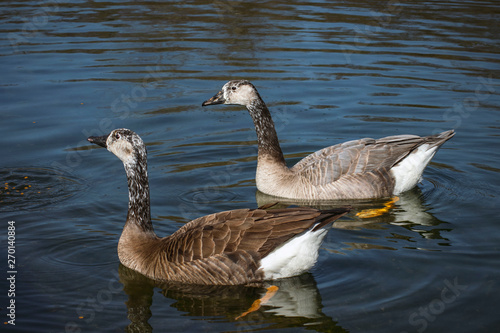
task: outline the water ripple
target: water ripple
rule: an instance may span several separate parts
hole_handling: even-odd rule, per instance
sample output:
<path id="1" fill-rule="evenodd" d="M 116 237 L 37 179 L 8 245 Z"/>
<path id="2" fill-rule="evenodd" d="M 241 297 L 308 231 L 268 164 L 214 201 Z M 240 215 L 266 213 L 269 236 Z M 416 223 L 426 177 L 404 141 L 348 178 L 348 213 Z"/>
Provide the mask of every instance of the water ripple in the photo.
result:
<path id="1" fill-rule="evenodd" d="M 115 256 L 111 255 L 102 255 L 102 253 L 115 251 L 114 246 L 110 245 L 110 242 L 106 242 L 101 239 L 85 238 L 81 238 L 77 239 L 72 239 L 67 241 L 59 242 L 55 246 L 51 246 L 42 257 L 42 260 L 50 264 L 61 268 L 64 267 L 73 266 L 78 267 L 91 266 L 95 267 L 108 265 L 116 262 Z"/>
<path id="2" fill-rule="evenodd" d="M 73 196 L 86 186 L 82 180 L 74 176 L 56 169 L 44 167 L 22 167 L 20 168 L 4 168 L 0 169 L 0 178 L 2 182 L 0 189 L 0 211 L 6 212 L 8 211 L 31 210 L 41 209 L 57 202 L 68 199 Z"/>
<path id="3" fill-rule="evenodd" d="M 230 201 L 235 200 L 236 194 L 230 191 L 224 189 L 207 187 L 205 188 L 200 188 L 187 191 L 180 194 L 180 199 L 185 202 L 197 204 L 202 205 L 213 203 L 217 203 Z"/>

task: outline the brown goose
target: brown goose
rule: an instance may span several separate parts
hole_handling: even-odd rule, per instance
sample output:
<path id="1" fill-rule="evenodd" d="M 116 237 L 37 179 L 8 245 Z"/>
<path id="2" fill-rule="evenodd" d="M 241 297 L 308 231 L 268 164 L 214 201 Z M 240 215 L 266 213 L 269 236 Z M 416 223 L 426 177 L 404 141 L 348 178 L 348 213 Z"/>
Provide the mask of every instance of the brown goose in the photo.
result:
<path id="1" fill-rule="evenodd" d="M 414 187 L 420 179 L 425 168 L 441 145 L 455 135 L 452 129 L 435 135 L 424 137 L 412 135 L 396 135 L 375 140 L 370 138 L 350 141 L 325 148 L 306 157 L 291 168 L 287 168 L 269 110 L 254 86 L 248 80 L 234 80 L 226 83 L 220 92 L 202 104 L 202 106 L 218 104 L 234 104 L 246 106 L 254 122 L 258 140 L 258 159 L 256 175 L 256 184 L 258 189 L 265 194 L 290 199 L 311 200 L 363 199 L 387 197 L 402 193 Z"/>
<path id="2" fill-rule="evenodd" d="M 324 211 L 308 208 L 294 208 L 269 210 L 259 209 L 241 209 L 221 212 L 201 217 L 186 224 L 170 236 L 159 238 L 154 232 L 151 220 L 146 148 L 141 138 L 129 129 L 116 129 L 106 136 L 88 138 L 89 142 L 105 147 L 122 160 L 127 175 L 129 192 L 129 202 L 127 219 L 118 244 L 118 255 L 122 264 L 152 279 L 204 285 L 229 285 L 258 283 L 267 280 L 288 277 L 300 274 L 311 268 L 317 260 L 319 247 L 331 223 L 348 212 L 348 208 Z"/>

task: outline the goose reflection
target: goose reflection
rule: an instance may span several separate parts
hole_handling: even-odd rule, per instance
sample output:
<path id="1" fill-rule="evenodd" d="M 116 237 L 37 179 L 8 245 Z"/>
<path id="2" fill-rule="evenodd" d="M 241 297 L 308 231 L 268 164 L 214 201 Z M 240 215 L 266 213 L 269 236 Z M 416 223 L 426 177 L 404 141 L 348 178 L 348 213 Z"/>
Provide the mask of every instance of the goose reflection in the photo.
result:
<path id="1" fill-rule="evenodd" d="M 151 309 L 153 302 L 154 288 L 161 288 L 160 293 L 166 297 L 175 301 L 171 306 L 175 308 L 185 316 L 203 317 L 207 320 L 214 320 L 228 322 L 234 322 L 237 328 L 249 331 L 261 329 L 263 325 L 269 325 L 273 328 L 310 327 L 314 327 L 321 332 L 321 327 L 335 328 L 336 332 L 346 332 L 335 322 L 322 312 L 321 297 L 314 278 L 309 272 L 296 277 L 273 281 L 273 285 L 279 288 L 278 292 L 266 303 L 257 310 L 248 314 L 240 319 L 236 319 L 248 310 L 254 301 L 260 298 L 265 294 L 267 285 L 263 283 L 262 287 L 236 286 L 205 286 L 187 285 L 155 281 L 120 264 L 119 269 L 120 280 L 128 297 L 127 306 L 130 323 L 127 327 L 126 332 L 152 332 L 153 328 L 148 322 L 153 314 Z"/>
<path id="2" fill-rule="evenodd" d="M 296 205 L 307 206 L 321 209 L 325 209 L 342 206 L 348 204 L 354 207 L 347 216 L 352 220 L 335 221 L 333 228 L 343 229 L 358 229 L 362 228 L 371 229 L 385 229 L 384 224 L 388 224 L 402 227 L 413 232 L 417 233 L 422 237 L 428 239 L 439 239 L 449 241 L 440 233 L 450 231 L 448 228 L 436 227 L 446 222 L 440 220 L 428 211 L 432 208 L 426 201 L 426 197 L 418 186 L 411 190 L 399 195 L 397 201 L 392 203 L 391 209 L 386 209 L 380 215 L 368 218 L 360 218 L 357 213 L 370 209 L 380 209 L 387 205 L 387 199 L 383 200 L 357 200 L 353 201 L 349 200 L 335 201 L 298 201 L 280 199 L 280 204 L 287 207 L 291 205 Z M 256 199 L 259 206 L 274 202 L 278 199 L 258 191 L 256 193 Z"/>

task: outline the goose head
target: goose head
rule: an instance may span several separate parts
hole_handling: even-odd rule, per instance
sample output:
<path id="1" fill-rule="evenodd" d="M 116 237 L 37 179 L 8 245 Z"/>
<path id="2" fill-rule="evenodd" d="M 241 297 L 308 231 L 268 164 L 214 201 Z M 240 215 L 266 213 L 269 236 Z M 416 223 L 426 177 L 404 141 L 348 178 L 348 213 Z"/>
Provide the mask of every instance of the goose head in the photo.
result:
<path id="1" fill-rule="evenodd" d="M 219 92 L 211 98 L 202 103 L 202 106 L 212 105 L 219 104 L 228 104 L 248 106 L 254 102 L 261 99 L 256 89 L 253 84 L 246 80 L 233 80 L 228 82 L 223 86 L 221 91 Z"/>
<path id="2" fill-rule="evenodd" d="M 146 155 L 146 148 L 141 138 L 134 132 L 128 129 L 121 128 L 113 130 L 110 134 L 102 136 L 92 136 L 87 139 L 90 142 L 106 148 L 120 159 L 125 164 L 136 164 L 139 158 Z"/>

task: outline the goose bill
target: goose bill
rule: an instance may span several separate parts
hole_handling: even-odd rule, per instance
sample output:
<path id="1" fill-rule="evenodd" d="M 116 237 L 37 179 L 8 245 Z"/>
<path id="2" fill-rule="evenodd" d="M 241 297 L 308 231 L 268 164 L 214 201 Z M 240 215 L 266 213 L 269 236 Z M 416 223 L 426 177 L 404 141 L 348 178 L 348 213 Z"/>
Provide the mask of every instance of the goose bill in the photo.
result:
<path id="1" fill-rule="evenodd" d="M 211 98 L 207 100 L 202 103 L 202 106 L 212 105 L 221 104 L 225 103 L 225 99 L 224 96 L 223 91 L 221 91 L 219 92 Z"/>
<path id="2" fill-rule="evenodd" d="M 108 135 L 100 136 L 92 136 L 87 139 L 90 143 L 93 143 L 105 148 L 107 148 L 106 142 L 109 135 L 108 133 Z"/>

